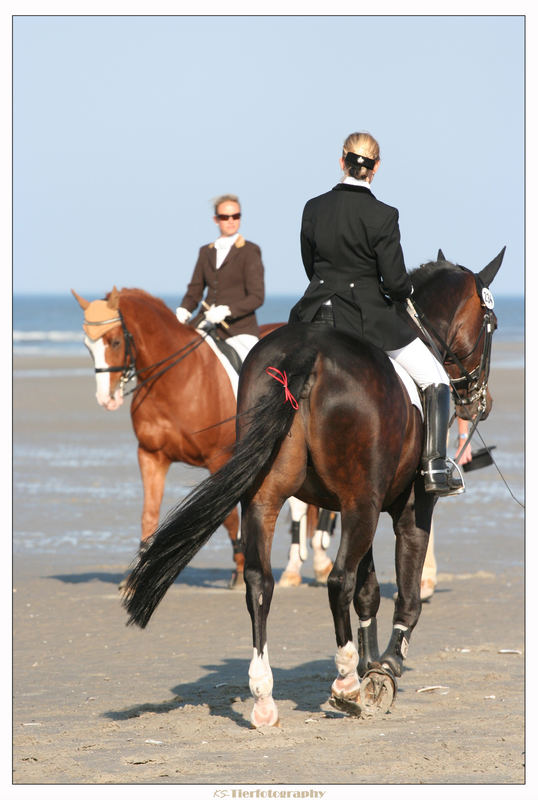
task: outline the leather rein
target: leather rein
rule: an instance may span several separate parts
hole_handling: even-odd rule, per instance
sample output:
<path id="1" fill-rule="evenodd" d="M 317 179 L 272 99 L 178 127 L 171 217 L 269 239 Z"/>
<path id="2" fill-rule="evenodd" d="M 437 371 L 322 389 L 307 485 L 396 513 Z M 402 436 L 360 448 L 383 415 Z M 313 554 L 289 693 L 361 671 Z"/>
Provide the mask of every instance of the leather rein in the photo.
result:
<path id="1" fill-rule="evenodd" d="M 454 365 L 460 370 L 460 376 L 456 378 L 449 377 L 454 394 L 454 401 L 456 405 L 465 406 L 478 402 L 477 421 L 486 407 L 488 382 L 491 364 L 492 339 L 496 326 L 494 316 L 491 310 L 481 300 L 481 305 L 485 310 L 481 326 L 473 346 L 467 354 L 460 358 L 426 318 L 424 313 L 413 301 L 413 307 L 417 314 L 413 315 L 422 331 L 426 336 L 436 354 L 443 365 Z M 477 349 L 483 337 L 484 342 L 479 363 L 472 369 L 468 371 L 462 362 L 468 359 Z M 440 348 L 434 343 L 433 338 L 437 340 Z M 460 392 L 465 392 L 465 397 L 461 396 Z"/>
<path id="2" fill-rule="evenodd" d="M 118 316 L 102 323 L 92 323 L 96 324 L 108 324 L 116 321 L 121 323 L 124 342 L 124 365 L 99 368 L 94 369 L 95 373 L 113 373 L 120 372 L 120 387 L 124 397 L 137 391 L 148 383 L 156 380 L 189 355 L 202 344 L 205 338 L 204 336 L 197 336 L 181 348 L 160 361 L 139 369 L 136 368 L 136 361 L 137 351 L 133 336 L 128 330 L 120 310 L 118 308 Z M 128 391 L 124 391 L 124 387 L 127 383 L 135 378 L 139 378 L 142 374 L 162 366 L 160 371 L 147 377 Z"/>

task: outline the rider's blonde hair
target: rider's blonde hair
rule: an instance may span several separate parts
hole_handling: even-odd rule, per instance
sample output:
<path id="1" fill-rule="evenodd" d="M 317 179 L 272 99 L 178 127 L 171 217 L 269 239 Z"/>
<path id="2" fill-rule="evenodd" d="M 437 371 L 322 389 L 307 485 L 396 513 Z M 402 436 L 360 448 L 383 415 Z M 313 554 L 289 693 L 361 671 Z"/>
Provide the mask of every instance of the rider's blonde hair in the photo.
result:
<path id="1" fill-rule="evenodd" d="M 377 162 L 380 157 L 380 152 L 379 145 L 376 139 L 368 133 L 364 132 L 356 132 L 349 135 L 344 142 L 342 156 L 344 160 L 348 152 L 350 152 L 370 158 Z M 363 166 L 351 166 L 346 164 L 344 171 L 351 177 L 362 180 L 367 179 L 373 171 Z"/>
<path id="2" fill-rule="evenodd" d="M 231 202 L 235 203 L 241 207 L 239 199 L 236 195 L 230 194 L 225 194 L 218 197 L 213 200 L 214 210 L 216 216 L 218 212 L 218 207 L 222 204 L 227 202 Z"/>

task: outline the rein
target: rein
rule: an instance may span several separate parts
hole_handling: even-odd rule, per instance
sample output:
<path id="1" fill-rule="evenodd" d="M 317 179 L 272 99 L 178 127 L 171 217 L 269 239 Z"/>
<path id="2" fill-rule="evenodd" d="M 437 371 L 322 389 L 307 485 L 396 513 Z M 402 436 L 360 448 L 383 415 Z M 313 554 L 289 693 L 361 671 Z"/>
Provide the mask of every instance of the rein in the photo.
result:
<path id="1" fill-rule="evenodd" d="M 486 309 L 483 318 L 481 327 L 474 344 L 470 351 L 463 357 L 463 361 L 475 352 L 484 335 L 484 343 L 480 360 L 476 367 L 468 371 L 449 345 L 427 320 L 424 313 L 415 303 L 408 300 L 408 311 L 429 342 L 437 356 L 443 365 L 454 364 L 460 371 L 461 375 L 456 378 L 449 377 L 450 383 L 454 392 L 454 401 L 456 405 L 465 406 L 478 401 L 478 411 L 475 419 L 478 420 L 486 407 L 486 396 L 491 363 L 492 339 L 495 328 L 491 312 L 482 302 L 482 307 Z M 437 340 L 443 350 L 442 354 L 432 338 Z M 468 395 L 462 398 L 460 391 L 465 391 Z"/>
<path id="2" fill-rule="evenodd" d="M 132 335 L 127 328 L 122 315 L 118 309 L 118 317 L 107 321 L 111 322 L 120 321 L 122 328 L 124 340 L 125 357 L 124 364 L 120 366 L 113 366 L 102 368 L 95 368 L 95 373 L 111 372 L 121 372 L 120 383 L 120 388 L 124 397 L 136 392 L 148 383 L 156 380 L 189 355 L 203 343 L 205 336 L 198 336 L 176 351 L 160 361 L 140 369 L 136 369 L 136 346 Z M 128 391 L 124 391 L 124 386 L 133 379 L 139 377 L 146 372 L 165 365 L 162 370 L 149 376 Z"/>

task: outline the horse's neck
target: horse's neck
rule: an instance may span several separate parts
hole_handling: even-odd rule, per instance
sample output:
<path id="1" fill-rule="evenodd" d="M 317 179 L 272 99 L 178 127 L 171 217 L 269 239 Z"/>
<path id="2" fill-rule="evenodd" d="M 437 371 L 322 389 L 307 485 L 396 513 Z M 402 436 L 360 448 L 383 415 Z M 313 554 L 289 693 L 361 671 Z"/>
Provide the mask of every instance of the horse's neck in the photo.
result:
<path id="1" fill-rule="evenodd" d="M 418 289 L 414 298 L 417 305 L 424 314 L 426 319 L 439 333 L 446 334 L 453 322 L 459 307 L 466 294 L 465 282 L 459 282 L 457 286 L 445 287 L 442 281 L 438 281 L 438 285 L 430 286 L 425 289 Z"/>
<path id="2" fill-rule="evenodd" d="M 189 344 L 197 344 L 198 334 L 194 331 L 180 324 L 174 319 L 164 315 L 158 309 L 131 302 L 124 312 L 125 323 L 128 331 L 132 334 L 136 350 L 136 360 L 138 368 L 148 367 L 176 353 L 180 356 L 180 351 L 185 347 L 185 351 L 190 350 Z M 192 359 L 196 357 L 198 348 L 188 356 L 192 366 Z"/>

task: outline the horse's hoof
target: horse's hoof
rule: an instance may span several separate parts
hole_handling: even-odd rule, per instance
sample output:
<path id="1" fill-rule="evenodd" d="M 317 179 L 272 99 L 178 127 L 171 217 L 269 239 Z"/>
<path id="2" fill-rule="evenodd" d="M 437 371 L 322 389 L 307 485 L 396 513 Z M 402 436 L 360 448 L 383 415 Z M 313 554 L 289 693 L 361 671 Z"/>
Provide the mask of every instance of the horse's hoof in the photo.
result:
<path id="1" fill-rule="evenodd" d="M 378 668 L 374 668 L 369 670 L 364 676 L 361 682 L 359 697 L 363 712 L 365 716 L 372 716 L 377 714 L 386 713 L 394 703 L 397 690 L 397 685 L 395 677 L 390 671 Z"/>
<path id="2" fill-rule="evenodd" d="M 256 701 L 251 714 L 251 723 L 254 728 L 267 727 L 280 727 L 278 712 L 277 707 L 272 697 L 267 697 Z"/>
<path id="3" fill-rule="evenodd" d="M 432 579 L 426 579 L 421 581 L 420 590 L 420 598 L 421 602 L 429 602 L 434 593 L 436 584 Z"/>
<path id="4" fill-rule="evenodd" d="M 328 701 L 330 706 L 339 711 L 353 716 L 360 717 L 362 716 L 362 709 L 359 703 L 353 700 L 342 697 L 337 697 L 332 694 Z"/>
<path id="5" fill-rule="evenodd" d="M 325 568 L 321 570 L 314 570 L 315 576 L 315 585 L 326 586 L 327 584 L 328 577 L 331 572 L 333 568 L 333 564 L 330 560 Z"/>
<path id="6" fill-rule="evenodd" d="M 244 572 L 242 571 L 235 570 L 232 575 L 228 585 L 230 589 L 241 589 L 245 587 Z"/>
<path id="7" fill-rule="evenodd" d="M 302 582 L 301 574 L 293 572 L 285 571 L 282 575 L 279 581 L 278 586 L 283 587 L 292 587 L 300 585 Z"/>

